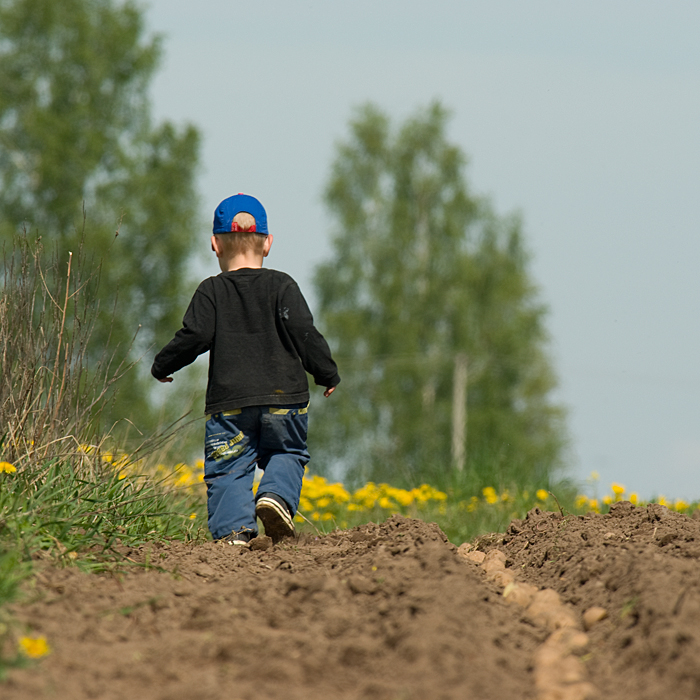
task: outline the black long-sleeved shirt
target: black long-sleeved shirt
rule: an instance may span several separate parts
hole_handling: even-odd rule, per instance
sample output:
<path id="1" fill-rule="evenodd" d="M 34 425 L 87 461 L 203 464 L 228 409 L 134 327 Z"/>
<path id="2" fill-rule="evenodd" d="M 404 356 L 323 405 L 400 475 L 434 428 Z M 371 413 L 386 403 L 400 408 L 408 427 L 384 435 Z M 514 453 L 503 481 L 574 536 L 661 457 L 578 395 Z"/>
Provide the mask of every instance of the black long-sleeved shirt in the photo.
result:
<path id="1" fill-rule="evenodd" d="M 203 281 L 196 291 L 185 314 L 182 327 L 168 344 L 156 355 L 151 371 L 155 378 L 162 379 L 192 362 L 202 353 L 210 351 L 208 383 L 206 397 L 206 412 L 211 414 L 246 406 L 300 403 L 308 400 L 309 394 L 306 372 L 312 375 L 317 386 L 336 387 L 340 379 L 327 342 L 314 326 L 312 315 L 298 286 L 288 274 L 274 270 L 245 268 L 220 274 Z"/>

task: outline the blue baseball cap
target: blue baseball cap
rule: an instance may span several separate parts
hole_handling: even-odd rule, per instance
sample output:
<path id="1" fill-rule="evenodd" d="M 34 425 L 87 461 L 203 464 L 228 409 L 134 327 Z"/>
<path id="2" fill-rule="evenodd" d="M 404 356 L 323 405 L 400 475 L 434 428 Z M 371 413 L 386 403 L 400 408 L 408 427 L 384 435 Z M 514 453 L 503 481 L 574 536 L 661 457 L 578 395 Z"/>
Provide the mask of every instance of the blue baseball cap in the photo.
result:
<path id="1" fill-rule="evenodd" d="M 240 193 L 224 200 L 219 204 L 215 211 L 213 226 L 213 233 L 227 233 L 239 231 L 237 225 L 233 220 L 238 213 L 245 212 L 251 215 L 256 220 L 253 228 L 248 231 L 268 235 L 267 218 L 265 210 L 261 203 L 255 197 Z"/>

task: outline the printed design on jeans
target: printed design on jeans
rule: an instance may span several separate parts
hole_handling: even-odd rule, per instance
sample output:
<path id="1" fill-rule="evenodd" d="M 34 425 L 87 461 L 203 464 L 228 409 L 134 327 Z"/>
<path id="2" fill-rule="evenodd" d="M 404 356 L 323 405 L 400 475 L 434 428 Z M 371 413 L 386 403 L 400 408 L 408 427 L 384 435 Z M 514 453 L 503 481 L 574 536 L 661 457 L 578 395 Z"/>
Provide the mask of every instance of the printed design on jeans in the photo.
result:
<path id="1" fill-rule="evenodd" d="M 245 445 L 241 443 L 246 436 L 241 432 L 230 440 L 216 443 L 211 446 L 216 448 L 209 454 L 209 459 L 216 462 L 226 458 L 232 458 L 238 456 L 243 450 Z"/>

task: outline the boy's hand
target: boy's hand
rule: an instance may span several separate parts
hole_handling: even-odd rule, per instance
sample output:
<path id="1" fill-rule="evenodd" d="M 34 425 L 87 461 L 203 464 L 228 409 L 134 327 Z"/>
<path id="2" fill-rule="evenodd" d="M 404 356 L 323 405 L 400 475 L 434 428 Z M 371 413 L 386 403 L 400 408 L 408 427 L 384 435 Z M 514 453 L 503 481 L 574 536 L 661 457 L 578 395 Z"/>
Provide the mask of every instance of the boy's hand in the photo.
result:
<path id="1" fill-rule="evenodd" d="M 169 383 L 173 381 L 173 377 L 169 377 L 171 376 L 157 380 L 163 383 Z"/>
<path id="2" fill-rule="evenodd" d="M 327 397 L 328 397 L 334 392 L 335 388 L 336 387 L 328 387 L 324 392 L 324 396 Z"/>

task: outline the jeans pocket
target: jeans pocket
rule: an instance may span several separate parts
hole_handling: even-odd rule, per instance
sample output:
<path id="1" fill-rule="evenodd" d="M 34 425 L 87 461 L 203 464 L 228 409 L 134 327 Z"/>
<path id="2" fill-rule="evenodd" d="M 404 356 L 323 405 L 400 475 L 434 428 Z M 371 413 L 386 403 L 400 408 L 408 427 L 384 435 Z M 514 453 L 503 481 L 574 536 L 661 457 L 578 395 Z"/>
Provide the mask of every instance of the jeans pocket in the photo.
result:
<path id="1" fill-rule="evenodd" d="M 297 452 L 306 450 L 306 443 L 308 427 L 308 416 L 305 406 L 288 409 L 271 408 L 269 412 L 262 415 L 262 427 L 261 442 L 265 449 L 272 451 Z"/>

